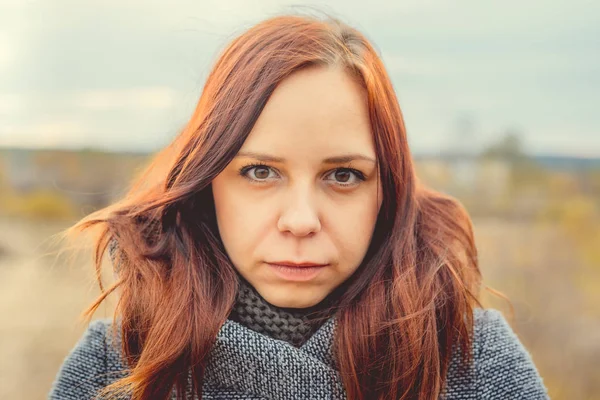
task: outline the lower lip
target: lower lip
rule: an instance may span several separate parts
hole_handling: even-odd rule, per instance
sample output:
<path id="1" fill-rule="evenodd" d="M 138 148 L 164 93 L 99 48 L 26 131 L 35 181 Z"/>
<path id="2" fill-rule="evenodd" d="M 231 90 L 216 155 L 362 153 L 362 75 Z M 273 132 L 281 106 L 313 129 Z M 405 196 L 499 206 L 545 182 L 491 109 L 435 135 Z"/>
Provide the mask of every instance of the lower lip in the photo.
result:
<path id="1" fill-rule="evenodd" d="M 327 267 L 327 265 L 315 267 L 290 267 L 274 264 L 269 263 L 269 265 L 278 276 L 284 279 L 294 281 L 307 281 L 312 279 L 316 277 L 321 271 Z"/>

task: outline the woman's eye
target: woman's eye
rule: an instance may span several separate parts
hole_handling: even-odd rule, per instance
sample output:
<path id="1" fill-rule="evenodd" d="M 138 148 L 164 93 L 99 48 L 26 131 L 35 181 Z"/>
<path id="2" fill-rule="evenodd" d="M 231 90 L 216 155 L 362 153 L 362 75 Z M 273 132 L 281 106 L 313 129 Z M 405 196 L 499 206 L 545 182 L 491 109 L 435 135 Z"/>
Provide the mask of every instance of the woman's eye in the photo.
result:
<path id="1" fill-rule="evenodd" d="M 262 164 L 251 164 L 243 167 L 238 171 L 239 175 L 248 180 L 252 183 L 261 184 L 266 182 L 270 177 L 269 172 L 273 171 L 270 167 Z"/>
<path id="2" fill-rule="evenodd" d="M 245 172 L 251 174 L 251 179 L 258 180 L 264 180 L 269 178 L 269 174 L 271 171 L 270 167 L 258 165 L 260 166 L 254 166 L 246 170 Z"/>
<path id="3" fill-rule="evenodd" d="M 352 186 L 357 184 L 365 180 L 364 175 L 358 171 L 353 169 L 343 168 L 335 170 L 329 175 L 334 175 L 334 180 L 341 186 Z"/>

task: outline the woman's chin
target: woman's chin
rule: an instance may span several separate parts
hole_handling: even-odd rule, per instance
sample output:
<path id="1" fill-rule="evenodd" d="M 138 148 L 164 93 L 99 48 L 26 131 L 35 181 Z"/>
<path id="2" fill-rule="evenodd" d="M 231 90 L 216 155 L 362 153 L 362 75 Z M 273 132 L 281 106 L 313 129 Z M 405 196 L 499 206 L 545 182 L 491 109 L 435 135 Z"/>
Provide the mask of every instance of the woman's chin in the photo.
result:
<path id="1" fill-rule="evenodd" d="M 323 298 L 306 298 L 306 289 L 299 289 L 295 290 L 285 290 L 280 293 L 266 293 L 261 295 L 266 301 L 272 305 L 280 308 L 303 309 L 311 307 L 319 303 Z M 278 291 L 282 291 L 278 287 Z"/>

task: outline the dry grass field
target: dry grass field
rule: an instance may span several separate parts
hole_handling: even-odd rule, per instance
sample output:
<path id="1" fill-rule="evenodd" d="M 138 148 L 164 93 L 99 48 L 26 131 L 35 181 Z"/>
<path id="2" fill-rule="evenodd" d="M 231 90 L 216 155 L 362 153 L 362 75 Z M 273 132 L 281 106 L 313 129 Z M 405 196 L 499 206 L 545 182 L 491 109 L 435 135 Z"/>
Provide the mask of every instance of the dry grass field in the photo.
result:
<path id="1" fill-rule="evenodd" d="M 0 328 L 0 399 L 45 399 L 56 371 L 63 359 L 85 329 L 79 318 L 83 308 L 100 293 L 94 279 L 91 262 L 83 260 L 70 266 L 54 255 L 47 254 L 55 249 L 49 248 L 48 237 L 67 225 L 53 223 L 0 220 L 0 314 L 2 321 Z M 108 304 L 97 312 L 94 318 L 108 316 L 112 313 Z"/>

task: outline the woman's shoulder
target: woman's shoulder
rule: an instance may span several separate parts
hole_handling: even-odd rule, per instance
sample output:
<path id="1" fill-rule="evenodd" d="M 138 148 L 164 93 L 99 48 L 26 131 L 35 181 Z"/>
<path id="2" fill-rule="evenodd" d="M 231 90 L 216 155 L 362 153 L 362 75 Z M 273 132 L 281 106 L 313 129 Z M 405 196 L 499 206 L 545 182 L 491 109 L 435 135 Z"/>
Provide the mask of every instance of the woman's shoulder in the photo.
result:
<path id="1" fill-rule="evenodd" d="M 49 395 L 49 399 L 85 399 L 92 398 L 97 391 L 123 375 L 124 366 L 119 349 L 120 343 L 117 337 L 113 335 L 113 322 L 112 318 L 94 320 L 90 323 L 77 342 L 64 359 L 53 382 Z"/>
<path id="2" fill-rule="evenodd" d="M 491 308 L 484 309 L 480 308 L 474 308 L 474 354 L 480 365 L 485 365 L 489 361 L 488 357 L 492 356 L 497 362 L 500 358 L 523 363 L 532 363 L 531 356 L 505 318 L 501 311 Z"/>
<path id="3" fill-rule="evenodd" d="M 474 308 L 474 326 L 473 349 L 476 385 L 482 398 L 548 399 L 547 390 L 530 354 L 500 311 L 492 308 L 485 309 Z"/>

